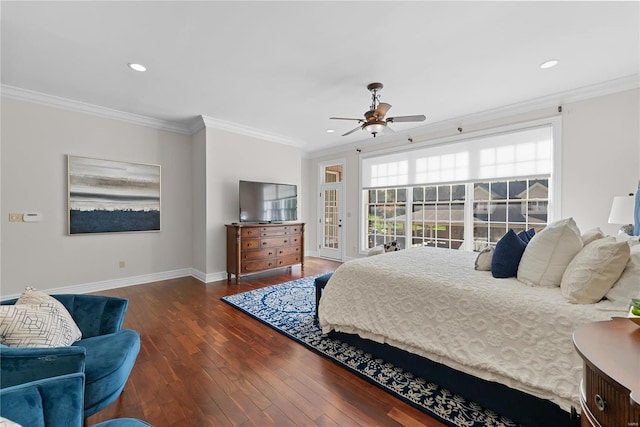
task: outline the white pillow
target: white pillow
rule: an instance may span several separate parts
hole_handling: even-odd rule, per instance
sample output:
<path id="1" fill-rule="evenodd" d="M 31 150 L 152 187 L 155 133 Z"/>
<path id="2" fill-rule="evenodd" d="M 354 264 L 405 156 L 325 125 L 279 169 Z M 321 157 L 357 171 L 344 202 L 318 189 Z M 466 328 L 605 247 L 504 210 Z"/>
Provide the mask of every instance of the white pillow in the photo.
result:
<path id="1" fill-rule="evenodd" d="M 588 230 L 581 235 L 581 238 L 583 242 L 583 246 L 585 246 L 594 241 L 605 237 L 605 235 L 599 227 L 597 227 L 592 229 Z"/>
<path id="2" fill-rule="evenodd" d="M 369 249 L 368 256 L 370 256 L 377 255 L 385 253 L 385 250 L 383 246 L 382 245 L 371 248 L 370 251 Z"/>
<path id="3" fill-rule="evenodd" d="M 475 262 L 475 270 L 482 271 L 491 271 L 491 265 L 494 252 L 494 246 L 489 246 L 482 250 L 478 255 Z"/>
<path id="4" fill-rule="evenodd" d="M 640 250 L 634 250 L 636 247 L 632 248 L 629 260 L 622 274 L 610 290 L 606 294 L 606 298 L 611 301 L 624 308 L 628 308 L 629 305 L 632 298 L 640 298 Z"/>
<path id="5" fill-rule="evenodd" d="M 624 242 L 617 242 L 613 236 L 596 240 L 584 247 L 571 261 L 564 272 L 561 283 L 561 292 L 571 303 L 584 304 L 592 304 L 601 300 L 619 278 L 626 266 L 629 259 L 630 250 L 628 245 Z"/>
<path id="6" fill-rule="evenodd" d="M 69 324 L 56 306 L 52 304 L 17 304 L 13 305 L 0 305 L 0 343 L 12 347 L 56 347 L 69 346 L 74 342 L 72 330 Z"/>
<path id="7" fill-rule="evenodd" d="M 50 295 L 40 291 L 38 291 L 34 288 L 27 286 L 22 294 L 16 302 L 16 304 L 29 304 L 33 305 L 40 304 L 51 304 L 57 308 L 60 314 L 68 325 L 71 330 L 73 342 L 81 339 L 82 333 L 69 313 L 64 305 L 59 301 Z"/>
<path id="8" fill-rule="evenodd" d="M 580 232 L 572 217 L 551 223 L 532 238 L 525 250 L 519 265 L 517 275 L 518 280 L 531 286 L 556 287 L 560 285 L 566 267 L 583 246 Z"/>

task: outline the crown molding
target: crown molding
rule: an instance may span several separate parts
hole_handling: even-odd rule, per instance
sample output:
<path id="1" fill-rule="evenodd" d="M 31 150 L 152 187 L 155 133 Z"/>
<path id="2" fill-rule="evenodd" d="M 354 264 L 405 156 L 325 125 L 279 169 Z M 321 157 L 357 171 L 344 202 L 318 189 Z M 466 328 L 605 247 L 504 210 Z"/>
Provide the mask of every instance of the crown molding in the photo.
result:
<path id="1" fill-rule="evenodd" d="M 279 135 L 273 134 L 246 126 L 222 120 L 204 116 L 198 116 L 184 125 L 179 123 L 134 114 L 82 102 L 7 85 L 0 85 L 0 92 L 3 97 L 50 106 L 70 111 L 78 112 L 121 121 L 138 125 L 189 135 L 193 135 L 202 129 L 208 127 L 266 140 L 299 148 L 303 146 L 304 142 Z"/>
<path id="2" fill-rule="evenodd" d="M 183 124 L 134 114 L 60 97 L 6 85 L 0 85 L 0 93 L 3 97 L 35 103 L 122 121 L 143 126 L 188 135 L 193 135 L 202 129 L 207 127 L 287 145 L 302 149 L 305 145 L 304 141 L 297 140 L 224 120 L 203 116 L 196 117 L 187 124 Z M 636 74 L 629 76 L 529 100 L 421 126 L 395 135 L 379 143 L 391 142 L 410 133 L 416 137 L 441 130 L 459 126 L 463 124 L 467 126 L 560 105 L 633 89 L 640 88 L 640 76 Z M 355 141 L 347 145 L 342 144 L 324 149 L 312 151 L 303 151 L 303 158 L 310 159 L 344 152 L 370 142 L 368 138 Z"/>
<path id="3" fill-rule="evenodd" d="M 428 124 L 395 134 L 378 142 L 383 143 L 397 141 L 399 136 L 402 140 L 410 133 L 414 139 L 424 135 L 448 129 L 455 129 L 460 126 L 468 126 L 505 118 L 558 106 L 564 104 L 576 102 L 625 91 L 640 88 L 640 75 L 636 74 L 620 78 L 549 95 L 467 115 Z M 316 151 L 311 151 L 304 153 L 304 158 L 316 158 L 345 152 L 367 144 L 371 138 L 367 138 L 344 145 L 339 145 Z"/>
<path id="4" fill-rule="evenodd" d="M 29 90 L 6 85 L 1 85 L 0 90 L 3 97 L 49 106 L 75 112 L 79 112 L 101 117 L 112 119 L 143 126 L 177 133 L 191 135 L 190 128 L 177 123 L 134 114 L 82 102 Z"/>
<path id="5" fill-rule="evenodd" d="M 295 148 L 300 148 L 304 145 L 303 141 L 293 139 L 263 131 L 258 129 L 223 120 L 205 116 L 200 116 L 202 123 L 197 129 L 196 131 L 200 130 L 202 127 L 218 129 L 238 134 L 261 139 L 277 143 L 297 147 Z"/>

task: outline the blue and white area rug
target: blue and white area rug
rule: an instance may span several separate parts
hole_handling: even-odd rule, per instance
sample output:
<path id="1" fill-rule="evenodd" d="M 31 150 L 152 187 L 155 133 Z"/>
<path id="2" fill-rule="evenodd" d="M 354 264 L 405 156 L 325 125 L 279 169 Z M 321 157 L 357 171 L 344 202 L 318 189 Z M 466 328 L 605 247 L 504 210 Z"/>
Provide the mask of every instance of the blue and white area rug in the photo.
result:
<path id="1" fill-rule="evenodd" d="M 318 276 L 310 276 L 301 279 L 220 298 L 225 302 L 235 307 L 322 355 L 417 408 L 451 426 L 462 427 L 503 427 L 518 426 L 514 422 L 448 391 L 438 386 L 360 350 L 353 346 L 329 338 L 323 334 L 315 317 L 315 292 L 314 279 Z"/>

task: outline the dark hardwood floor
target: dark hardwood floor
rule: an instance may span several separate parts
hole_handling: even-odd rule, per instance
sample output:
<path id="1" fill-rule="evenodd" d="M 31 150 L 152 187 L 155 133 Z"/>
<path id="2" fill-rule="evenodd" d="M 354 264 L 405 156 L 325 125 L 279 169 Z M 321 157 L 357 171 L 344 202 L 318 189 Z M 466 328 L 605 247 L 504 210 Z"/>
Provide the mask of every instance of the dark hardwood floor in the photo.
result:
<path id="1" fill-rule="evenodd" d="M 302 277 L 334 270 L 340 263 L 316 258 L 306 258 L 304 273 L 297 267 L 243 277 L 238 284 L 223 281 L 205 284 L 194 278 L 188 277 L 104 291 L 97 294 L 129 298 L 129 305 L 124 327 L 139 331 L 141 336 L 141 350 L 124 391 L 118 401 L 88 419 L 88 425 L 113 418 L 130 417 L 143 419 L 156 427 L 171 426 L 326 426 L 330 425 L 351 426 L 444 426 L 425 414 L 350 373 L 333 363 L 220 300 L 222 296 L 280 283 Z"/>

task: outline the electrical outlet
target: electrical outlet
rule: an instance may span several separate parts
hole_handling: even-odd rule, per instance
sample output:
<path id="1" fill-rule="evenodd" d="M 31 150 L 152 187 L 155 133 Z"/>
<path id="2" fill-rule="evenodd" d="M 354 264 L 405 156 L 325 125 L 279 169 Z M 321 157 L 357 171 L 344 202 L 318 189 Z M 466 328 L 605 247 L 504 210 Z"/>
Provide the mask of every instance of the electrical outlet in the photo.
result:
<path id="1" fill-rule="evenodd" d="M 125 268 L 125 261 L 120 261 L 119 264 L 119 268 Z"/>
<path id="2" fill-rule="evenodd" d="M 22 222 L 23 220 L 23 213 L 9 213 L 9 221 L 12 222 Z"/>

